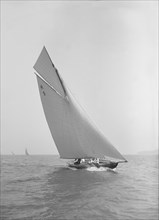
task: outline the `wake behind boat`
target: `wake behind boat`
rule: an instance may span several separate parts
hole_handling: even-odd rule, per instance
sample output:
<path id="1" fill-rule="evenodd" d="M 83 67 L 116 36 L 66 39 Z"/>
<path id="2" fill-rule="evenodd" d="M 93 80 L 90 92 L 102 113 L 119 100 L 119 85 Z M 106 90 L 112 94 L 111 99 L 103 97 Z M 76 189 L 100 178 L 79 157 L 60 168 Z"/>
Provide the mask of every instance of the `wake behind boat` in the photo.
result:
<path id="1" fill-rule="evenodd" d="M 107 167 L 113 169 L 121 162 L 127 162 L 126 160 L 120 153 L 96 127 L 81 108 L 75 100 L 68 88 L 61 77 L 58 71 L 52 62 L 47 51 L 45 47 L 42 50 L 40 55 L 34 66 L 36 76 L 37 76 L 38 85 L 41 99 L 46 119 L 56 146 L 61 158 L 64 159 L 74 159 L 75 161 L 67 165 L 70 167 L 81 169 L 91 167 Z"/>

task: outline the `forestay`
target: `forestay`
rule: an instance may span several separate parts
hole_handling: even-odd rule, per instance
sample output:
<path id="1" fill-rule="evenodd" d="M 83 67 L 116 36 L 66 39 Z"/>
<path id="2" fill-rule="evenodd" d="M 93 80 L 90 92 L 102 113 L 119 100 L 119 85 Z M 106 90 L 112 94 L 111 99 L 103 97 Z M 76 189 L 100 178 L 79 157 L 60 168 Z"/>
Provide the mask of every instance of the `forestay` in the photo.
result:
<path id="1" fill-rule="evenodd" d="M 69 159 L 80 158 L 99 158 L 110 157 L 115 159 L 119 161 L 125 161 L 125 159 L 118 151 L 103 135 L 93 124 L 88 118 L 84 112 L 72 96 L 70 92 L 57 71 L 44 47 L 34 67 L 37 72 L 37 78 L 39 89 L 41 99 L 47 122 L 51 132 L 53 138 L 61 158 Z"/>

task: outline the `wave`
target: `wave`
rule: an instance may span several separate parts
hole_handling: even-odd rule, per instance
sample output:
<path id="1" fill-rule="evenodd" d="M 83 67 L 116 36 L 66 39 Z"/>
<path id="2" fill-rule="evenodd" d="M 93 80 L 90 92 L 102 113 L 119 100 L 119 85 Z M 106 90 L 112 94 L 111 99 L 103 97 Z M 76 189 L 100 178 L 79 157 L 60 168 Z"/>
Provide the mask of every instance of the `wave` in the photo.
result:
<path id="1" fill-rule="evenodd" d="M 11 181 L 9 182 L 16 183 L 24 182 L 35 181 L 39 181 L 40 179 L 40 177 L 32 177 L 28 178 L 22 179 L 17 179 L 13 181 Z"/>
<path id="2" fill-rule="evenodd" d="M 101 168 L 94 167 L 90 167 L 85 170 L 93 172 L 92 171 L 98 172 L 105 171 L 107 171 L 111 172 L 116 173 L 116 167 L 115 169 L 111 169 L 106 167 L 99 167 Z"/>

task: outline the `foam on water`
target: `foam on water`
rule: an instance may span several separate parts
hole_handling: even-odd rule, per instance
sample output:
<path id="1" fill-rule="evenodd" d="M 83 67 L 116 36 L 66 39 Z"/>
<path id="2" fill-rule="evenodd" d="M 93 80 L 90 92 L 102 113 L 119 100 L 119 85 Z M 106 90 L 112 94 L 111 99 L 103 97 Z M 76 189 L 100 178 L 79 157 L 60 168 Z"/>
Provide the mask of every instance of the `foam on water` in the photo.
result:
<path id="1" fill-rule="evenodd" d="M 90 171 L 94 171 L 98 172 L 103 171 L 107 171 L 108 169 L 109 168 L 101 167 L 100 168 L 94 167 L 89 167 L 85 170 Z"/>
<path id="2" fill-rule="evenodd" d="M 85 169 L 82 170 L 86 170 L 92 172 L 102 172 L 100 171 L 104 172 L 102 171 L 115 172 L 116 174 L 116 168 L 112 169 L 105 167 L 99 167 L 101 168 L 93 167 L 89 167 Z M 79 169 L 67 166 L 69 167 L 66 168 L 70 168 L 69 169 L 74 171 L 78 171 Z"/>
<path id="3" fill-rule="evenodd" d="M 116 173 L 116 168 L 112 169 L 105 167 L 99 167 L 101 168 L 94 167 L 90 167 L 85 170 L 89 171 L 93 172 L 91 171 L 99 172 L 103 171 L 114 172 Z"/>

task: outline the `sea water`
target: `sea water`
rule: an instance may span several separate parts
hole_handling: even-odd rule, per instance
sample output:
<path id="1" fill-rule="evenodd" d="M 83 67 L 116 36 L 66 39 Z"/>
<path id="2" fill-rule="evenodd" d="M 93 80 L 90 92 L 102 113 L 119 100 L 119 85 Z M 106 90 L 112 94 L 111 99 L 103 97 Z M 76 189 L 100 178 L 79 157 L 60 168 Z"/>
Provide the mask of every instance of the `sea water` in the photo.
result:
<path id="1" fill-rule="evenodd" d="M 93 168 L 85 170 L 72 170 L 67 167 L 66 161 L 60 160 L 58 156 L 1 156 L 1 220 L 26 220 L 24 219 L 44 220 L 58 219 L 65 220 L 99 220 L 132 220 L 157 220 L 159 216 L 158 213 L 158 156 L 125 156 L 129 163 L 119 164 L 115 172 L 107 169 L 101 169 Z"/>

